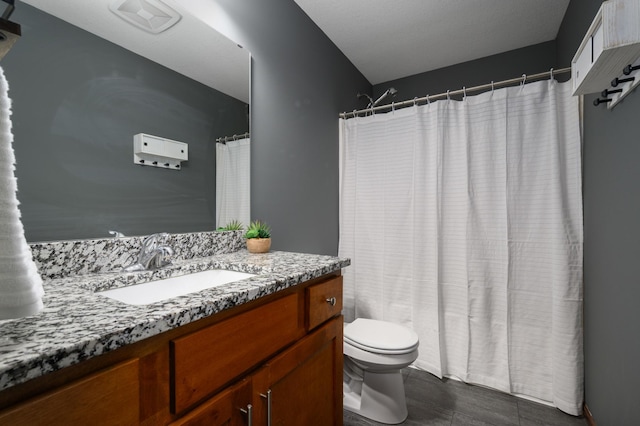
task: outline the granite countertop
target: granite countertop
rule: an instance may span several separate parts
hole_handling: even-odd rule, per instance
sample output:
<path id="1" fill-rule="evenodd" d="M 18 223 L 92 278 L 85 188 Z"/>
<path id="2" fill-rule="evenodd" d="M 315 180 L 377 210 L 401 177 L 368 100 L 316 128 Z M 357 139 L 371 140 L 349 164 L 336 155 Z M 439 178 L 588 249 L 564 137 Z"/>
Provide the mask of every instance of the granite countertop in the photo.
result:
<path id="1" fill-rule="evenodd" d="M 160 270 L 129 273 L 118 272 L 81 275 L 44 281 L 44 311 L 37 315 L 20 319 L 0 320 L 0 391 L 29 380 L 189 323 L 320 276 L 336 271 L 351 264 L 349 259 L 326 256 L 273 251 L 265 254 L 251 254 L 244 250 L 195 259 L 178 261 Z M 125 304 L 95 293 L 100 290 L 203 271 L 209 269 L 225 269 L 256 274 L 254 277 L 154 304 L 138 306 Z"/>

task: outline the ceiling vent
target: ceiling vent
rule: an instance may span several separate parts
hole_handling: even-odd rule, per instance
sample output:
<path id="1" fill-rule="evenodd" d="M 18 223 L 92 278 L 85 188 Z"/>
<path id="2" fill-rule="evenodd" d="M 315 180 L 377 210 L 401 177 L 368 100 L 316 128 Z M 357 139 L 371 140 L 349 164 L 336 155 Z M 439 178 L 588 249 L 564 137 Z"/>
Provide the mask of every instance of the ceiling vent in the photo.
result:
<path id="1" fill-rule="evenodd" d="M 110 4 L 109 9 L 118 16 L 127 22 L 150 33 L 156 34 L 164 31 L 176 24 L 181 19 L 181 15 L 176 11 L 161 1 L 159 0 L 115 0 Z"/>

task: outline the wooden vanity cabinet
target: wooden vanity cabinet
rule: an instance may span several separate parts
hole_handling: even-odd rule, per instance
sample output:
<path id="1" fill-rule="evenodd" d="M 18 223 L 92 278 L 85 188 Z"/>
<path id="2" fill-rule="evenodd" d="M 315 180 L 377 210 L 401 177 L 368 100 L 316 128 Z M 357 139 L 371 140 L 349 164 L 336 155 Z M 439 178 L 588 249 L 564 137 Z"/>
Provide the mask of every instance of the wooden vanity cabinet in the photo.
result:
<path id="1" fill-rule="evenodd" d="M 330 426 L 342 424 L 342 316 L 332 319 L 268 361 L 256 371 L 250 374 L 239 383 L 230 386 L 199 405 L 171 424 L 173 426 L 226 426 L 307 425 Z"/>
<path id="2" fill-rule="evenodd" d="M 212 424 L 247 425 L 250 410 L 253 425 L 342 425 L 342 341 L 343 319 L 341 315 L 342 303 L 342 276 L 337 276 L 298 289 L 298 291 L 194 333 L 172 341 L 173 383 L 172 409 L 178 414 L 190 408 L 204 397 L 245 372 L 245 380 L 251 382 L 252 393 L 249 399 L 226 397 L 222 403 L 225 413 L 232 413 L 240 423 L 232 421 Z M 187 417 L 209 405 L 218 406 L 226 389 L 190 411 Z"/>
<path id="3" fill-rule="evenodd" d="M 65 385 L 0 413 L 0 425 L 18 426 L 57 425 L 63 426 L 87 424 L 96 425 L 126 425 L 137 424 L 139 420 L 139 369 L 138 360 L 134 359 L 116 365 Z"/>
<path id="4" fill-rule="evenodd" d="M 167 332 L 0 392 L 0 425 L 68 425 L 72 424 L 139 425 L 292 425 L 342 425 L 342 277 L 336 272 Z"/>
<path id="5" fill-rule="evenodd" d="M 342 336 L 343 322 L 341 316 L 327 322 L 319 328 L 271 360 L 252 376 L 253 388 L 252 406 L 253 405 L 254 425 L 341 425 L 343 416 L 342 393 Z"/>

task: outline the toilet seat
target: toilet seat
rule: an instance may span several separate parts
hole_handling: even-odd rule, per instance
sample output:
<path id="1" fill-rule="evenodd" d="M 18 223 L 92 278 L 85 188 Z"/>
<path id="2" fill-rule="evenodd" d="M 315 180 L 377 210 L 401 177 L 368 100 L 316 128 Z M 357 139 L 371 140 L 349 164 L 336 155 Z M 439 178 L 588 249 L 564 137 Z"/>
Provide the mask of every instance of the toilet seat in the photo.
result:
<path id="1" fill-rule="evenodd" d="M 344 327 L 344 341 L 350 345 L 365 351 L 381 354 L 396 355 L 407 354 L 415 351 L 419 344 L 418 335 L 412 330 L 406 327 L 383 321 L 369 319 L 359 318 Z"/>

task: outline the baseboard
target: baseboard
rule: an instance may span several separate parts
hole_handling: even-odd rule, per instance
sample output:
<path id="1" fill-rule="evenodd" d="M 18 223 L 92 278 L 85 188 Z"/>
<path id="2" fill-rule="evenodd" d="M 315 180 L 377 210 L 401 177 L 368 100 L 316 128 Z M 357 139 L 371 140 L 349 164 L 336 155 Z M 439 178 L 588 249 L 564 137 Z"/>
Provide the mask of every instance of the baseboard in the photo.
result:
<path id="1" fill-rule="evenodd" d="M 587 405 L 585 403 L 583 406 L 583 414 L 589 426 L 597 426 L 595 421 Z"/>

